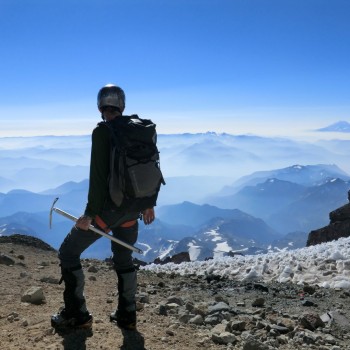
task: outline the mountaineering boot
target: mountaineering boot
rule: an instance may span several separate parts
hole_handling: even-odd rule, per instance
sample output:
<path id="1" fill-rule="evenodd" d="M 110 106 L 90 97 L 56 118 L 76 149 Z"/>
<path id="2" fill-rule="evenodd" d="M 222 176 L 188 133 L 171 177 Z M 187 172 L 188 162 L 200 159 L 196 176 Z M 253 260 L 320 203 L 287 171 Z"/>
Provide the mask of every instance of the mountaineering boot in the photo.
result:
<path id="1" fill-rule="evenodd" d="M 110 321 L 117 323 L 118 327 L 128 330 L 136 330 L 136 303 L 135 298 L 137 286 L 137 280 L 136 271 L 134 268 L 127 270 L 121 271 L 117 271 L 118 283 L 118 309 L 110 315 Z"/>
<path id="2" fill-rule="evenodd" d="M 85 281 L 83 271 L 81 265 L 71 268 L 61 268 L 62 276 L 60 283 L 64 280 L 65 288 L 63 295 L 65 306 L 62 311 L 51 316 L 51 323 L 52 327 L 57 328 L 91 328 L 93 319 L 91 314 L 87 311 L 84 294 L 84 287 Z"/>
<path id="3" fill-rule="evenodd" d="M 68 314 L 65 308 L 61 311 L 56 314 L 52 315 L 51 320 L 51 325 L 52 327 L 57 329 L 72 328 L 80 328 L 78 329 L 87 328 L 91 328 L 92 326 L 93 319 L 92 315 L 88 312 L 72 315 Z"/>
<path id="4" fill-rule="evenodd" d="M 136 330 L 136 310 L 132 311 L 118 310 L 117 310 L 113 313 L 110 316 L 110 321 L 112 322 L 116 322 L 119 328 L 127 330 Z"/>

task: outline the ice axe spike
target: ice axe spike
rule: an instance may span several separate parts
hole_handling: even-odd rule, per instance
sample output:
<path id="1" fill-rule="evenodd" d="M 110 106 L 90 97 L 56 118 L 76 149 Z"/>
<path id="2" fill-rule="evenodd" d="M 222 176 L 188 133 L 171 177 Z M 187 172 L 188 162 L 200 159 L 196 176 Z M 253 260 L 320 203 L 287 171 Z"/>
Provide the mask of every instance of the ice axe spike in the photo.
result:
<path id="1" fill-rule="evenodd" d="M 140 254 L 144 254 L 142 250 L 120 240 L 91 225 L 90 224 L 89 230 L 90 230 L 100 235 L 109 239 L 114 242 L 127 248 L 128 249 Z M 50 229 L 52 225 L 52 212 L 54 211 L 59 214 L 75 222 L 79 219 L 78 218 L 54 206 L 56 202 L 57 202 L 59 198 L 57 197 L 54 201 L 51 208 L 50 213 Z"/>

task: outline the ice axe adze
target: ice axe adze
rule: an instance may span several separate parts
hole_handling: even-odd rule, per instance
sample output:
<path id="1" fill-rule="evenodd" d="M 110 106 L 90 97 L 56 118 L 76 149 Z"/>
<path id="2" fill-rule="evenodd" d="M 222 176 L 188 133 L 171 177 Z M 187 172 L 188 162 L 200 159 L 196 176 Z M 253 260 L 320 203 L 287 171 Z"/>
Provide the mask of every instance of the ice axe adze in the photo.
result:
<path id="1" fill-rule="evenodd" d="M 97 228 L 92 225 L 90 225 L 89 230 L 90 230 L 100 235 L 109 239 L 114 242 L 127 248 L 137 253 L 142 254 L 144 254 L 142 250 L 120 240 Z M 78 218 L 58 208 L 54 207 L 55 203 L 57 202 L 59 198 L 56 198 L 53 203 L 50 212 L 50 229 L 52 225 L 52 212 L 54 211 L 63 216 L 75 222 L 79 219 Z"/>

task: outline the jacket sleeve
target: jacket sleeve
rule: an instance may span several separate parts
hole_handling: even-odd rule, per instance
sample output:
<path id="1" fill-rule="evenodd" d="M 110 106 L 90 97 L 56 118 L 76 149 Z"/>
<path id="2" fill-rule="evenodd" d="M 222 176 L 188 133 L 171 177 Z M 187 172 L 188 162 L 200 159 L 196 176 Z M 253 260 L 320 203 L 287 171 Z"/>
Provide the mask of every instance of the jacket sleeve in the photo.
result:
<path id="1" fill-rule="evenodd" d="M 92 137 L 89 184 L 88 201 L 85 211 L 85 214 L 93 218 L 97 215 L 100 214 L 109 195 L 108 187 L 108 183 L 110 164 L 110 144 L 109 131 L 107 128 L 100 125 L 93 130 Z"/>

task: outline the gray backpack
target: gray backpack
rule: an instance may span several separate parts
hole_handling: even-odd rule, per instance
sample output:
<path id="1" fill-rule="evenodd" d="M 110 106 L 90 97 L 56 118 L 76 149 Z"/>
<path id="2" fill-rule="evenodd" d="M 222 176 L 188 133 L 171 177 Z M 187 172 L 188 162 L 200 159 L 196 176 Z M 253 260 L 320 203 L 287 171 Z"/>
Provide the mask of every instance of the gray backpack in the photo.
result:
<path id="1" fill-rule="evenodd" d="M 159 157 L 159 152 L 156 144 L 157 140 L 156 126 L 151 120 L 139 118 L 137 115 L 119 117 L 107 122 L 99 123 L 107 126 L 110 130 L 111 140 L 109 188 L 110 196 L 115 205 L 119 208 L 129 211 L 133 211 L 140 212 L 148 208 L 152 208 L 156 203 L 161 184 L 166 185 L 160 168 Z"/>

